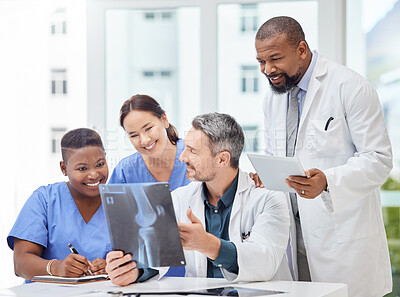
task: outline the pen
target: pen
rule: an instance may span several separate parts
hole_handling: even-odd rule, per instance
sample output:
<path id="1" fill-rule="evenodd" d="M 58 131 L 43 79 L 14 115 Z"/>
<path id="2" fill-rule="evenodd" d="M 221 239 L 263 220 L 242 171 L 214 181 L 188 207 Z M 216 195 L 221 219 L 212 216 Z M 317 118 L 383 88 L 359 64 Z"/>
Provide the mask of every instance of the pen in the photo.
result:
<path id="1" fill-rule="evenodd" d="M 326 123 L 325 127 L 325 131 L 327 131 L 329 125 L 332 120 L 334 120 L 333 116 L 332 118 L 331 116 Z"/>
<path id="2" fill-rule="evenodd" d="M 78 254 L 79 254 L 77 250 L 75 248 L 71 243 L 68 243 L 68 246 L 71 252 L 71 253 Z M 91 270 L 89 268 L 88 270 L 89 274 L 93 276 L 93 274 Z"/>

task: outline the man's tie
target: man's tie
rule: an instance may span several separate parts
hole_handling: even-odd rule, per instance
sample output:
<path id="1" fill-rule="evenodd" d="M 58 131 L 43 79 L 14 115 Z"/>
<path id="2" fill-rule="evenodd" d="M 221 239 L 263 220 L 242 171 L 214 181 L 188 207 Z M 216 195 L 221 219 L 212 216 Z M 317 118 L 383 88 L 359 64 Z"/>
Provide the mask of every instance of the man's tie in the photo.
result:
<path id="1" fill-rule="evenodd" d="M 286 157 L 293 157 L 294 155 L 296 143 L 298 127 L 299 120 L 298 111 L 298 100 L 297 96 L 300 90 L 299 86 L 294 86 L 290 92 L 289 108 L 288 109 L 286 123 Z M 293 213 L 298 217 L 298 209 L 296 195 L 295 193 L 290 193 L 290 197 L 293 210 Z"/>
<path id="2" fill-rule="evenodd" d="M 297 97 L 300 90 L 301 89 L 295 85 L 290 92 L 289 108 L 288 108 L 286 124 L 286 157 L 293 157 L 295 153 L 295 149 L 297 137 L 299 120 L 299 114 L 298 109 L 299 101 Z M 297 248 L 297 259 L 299 280 L 302 281 L 311 281 L 311 280 L 304 242 L 302 234 L 301 223 L 298 208 L 297 197 L 295 193 L 289 193 L 296 226 Z"/>

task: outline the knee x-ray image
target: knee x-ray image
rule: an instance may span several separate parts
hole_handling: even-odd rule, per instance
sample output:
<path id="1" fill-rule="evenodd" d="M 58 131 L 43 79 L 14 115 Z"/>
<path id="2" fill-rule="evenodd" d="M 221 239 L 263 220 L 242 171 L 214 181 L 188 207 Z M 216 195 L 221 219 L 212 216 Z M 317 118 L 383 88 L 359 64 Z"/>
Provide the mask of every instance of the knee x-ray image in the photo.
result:
<path id="1" fill-rule="evenodd" d="M 103 206 L 106 216 L 113 250 L 121 250 L 125 253 L 130 253 L 135 261 L 139 264 L 139 267 L 152 267 L 181 266 L 185 265 L 185 261 L 173 206 L 168 183 L 148 183 L 144 184 L 116 184 L 100 185 L 100 192 Z"/>

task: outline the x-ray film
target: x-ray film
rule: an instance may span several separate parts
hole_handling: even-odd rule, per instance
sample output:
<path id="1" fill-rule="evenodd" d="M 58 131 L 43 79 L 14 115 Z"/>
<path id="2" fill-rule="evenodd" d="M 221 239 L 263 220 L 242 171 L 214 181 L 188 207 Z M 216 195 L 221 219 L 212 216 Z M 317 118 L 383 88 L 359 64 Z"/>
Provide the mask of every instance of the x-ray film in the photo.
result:
<path id="1" fill-rule="evenodd" d="M 99 185 L 102 202 L 106 217 L 113 250 L 120 250 L 126 253 L 132 254 L 133 259 L 138 263 L 139 267 L 154 267 L 181 266 L 185 265 L 185 259 L 180 238 L 168 183 L 149 183 L 141 184 L 138 183 L 134 184 L 105 184 Z"/>

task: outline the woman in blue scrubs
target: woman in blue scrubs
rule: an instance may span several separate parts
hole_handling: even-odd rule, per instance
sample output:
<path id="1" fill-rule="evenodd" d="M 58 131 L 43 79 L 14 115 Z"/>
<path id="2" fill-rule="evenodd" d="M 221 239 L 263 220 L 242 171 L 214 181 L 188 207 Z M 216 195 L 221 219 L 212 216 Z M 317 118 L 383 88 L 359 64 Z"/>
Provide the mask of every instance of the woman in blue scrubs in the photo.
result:
<path id="1" fill-rule="evenodd" d="M 180 155 L 184 149 L 183 140 L 178 138 L 178 134 L 176 129 L 173 125 L 169 123 L 165 112 L 154 98 L 146 95 L 136 95 L 125 101 L 120 110 L 120 124 L 124 129 L 137 152 L 125 158 L 118 163 L 108 183 L 134 183 L 157 182 L 168 182 L 172 191 L 179 187 L 186 185 L 190 182 L 186 177 L 186 164 L 179 160 Z"/>
<path id="2" fill-rule="evenodd" d="M 178 134 L 176 129 L 168 120 L 165 112 L 154 98 L 146 95 L 135 95 L 124 102 L 121 108 L 119 122 L 124 129 L 137 152 L 125 158 L 118 163 L 108 183 L 135 183 L 158 182 L 168 182 L 172 191 L 179 187 L 187 185 L 190 181 L 186 177 L 186 164 L 178 159 L 184 149 L 183 140 L 178 138 Z M 165 276 L 184 276 L 185 272 L 184 267 L 171 267 Z"/>
<path id="3" fill-rule="evenodd" d="M 69 181 L 52 184 L 38 188 L 25 203 L 7 239 L 9 247 L 14 250 L 14 261 L 15 273 L 29 281 L 36 275 L 52 275 L 68 277 L 78 277 L 84 274 L 88 274 L 90 269 L 93 274 L 100 274 L 105 273 L 105 255 L 111 250 L 111 246 L 99 191 L 99 184 L 107 182 L 108 172 L 104 148 L 100 137 L 94 130 L 84 128 L 70 131 L 64 135 L 61 141 L 62 153 L 62 159 L 60 166 L 62 173 L 68 177 Z M 80 254 L 72 254 L 68 246 L 70 242 Z"/>

